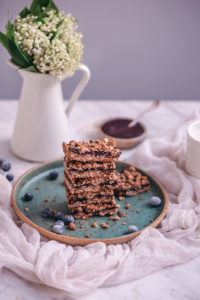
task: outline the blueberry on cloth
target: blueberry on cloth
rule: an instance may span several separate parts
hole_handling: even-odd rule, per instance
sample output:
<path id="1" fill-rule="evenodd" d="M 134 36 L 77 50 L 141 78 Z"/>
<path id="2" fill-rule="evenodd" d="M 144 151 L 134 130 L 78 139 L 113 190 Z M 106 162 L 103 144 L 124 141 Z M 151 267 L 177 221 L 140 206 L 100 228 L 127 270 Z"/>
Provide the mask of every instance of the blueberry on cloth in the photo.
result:
<path id="1" fill-rule="evenodd" d="M 58 175 L 58 171 L 54 170 L 50 172 L 49 177 L 50 180 L 54 180 L 57 179 Z"/>
<path id="2" fill-rule="evenodd" d="M 46 209 L 42 211 L 42 216 L 45 218 L 50 218 L 52 215 L 52 213 L 50 209 L 48 208 L 46 208 Z"/>
<path id="3" fill-rule="evenodd" d="M 128 228 L 128 233 L 133 233 L 139 230 L 138 229 L 135 225 L 130 225 Z"/>
<path id="4" fill-rule="evenodd" d="M 6 172 L 10 170 L 11 169 L 11 165 L 10 162 L 9 162 L 6 160 L 2 162 L 1 166 L 2 170 Z"/>
<path id="5" fill-rule="evenodd" d="M 27 192 L 24 196 L 24 200 L 27 201 L 29 201 L 33 199 L 33 194 L 31 192 Z"/>
<path id="6" fill-rule="evenodd" d="M 74 223 L 74 217 L 71 215 L 65 215 L 65 216 L 63 220 L 67 226 L 69 223 Z"/>
<path id="7" fill-rule="evenodd" d="M 64 218 L 64 216 L 62 212 L 56 212 L 54 216 L 56 220 L 63 220 Z"/>
<path id="8" fill-rule="evenodd" d="M 64 222 L 62 220 L 58 220 L 53 224 L 55 225 L 59 225 L 63 227 L 64 227 Z"/>
<path id="9" fill-rule="evenodd" d="M 63 233 L 64 228 L 63 227 L 63 226 L 56 224 L 52 226 L 52 231 L 55 233 L 59 234 Z"/>
<path id="10" fill-rule="evenodd" d="M 161 203 L 161 199 L 158 197 L 155 196 L 151 197 L 151 198 L 149 202 L 152 206 L 159 206 Z"/>
<path id="11" fill-rule="evenodd" d="M 6 177 L 8 181 L 12 181 L 14 179 L 14 175 L 9 173 L 9 174 L 6 175 Z"/>

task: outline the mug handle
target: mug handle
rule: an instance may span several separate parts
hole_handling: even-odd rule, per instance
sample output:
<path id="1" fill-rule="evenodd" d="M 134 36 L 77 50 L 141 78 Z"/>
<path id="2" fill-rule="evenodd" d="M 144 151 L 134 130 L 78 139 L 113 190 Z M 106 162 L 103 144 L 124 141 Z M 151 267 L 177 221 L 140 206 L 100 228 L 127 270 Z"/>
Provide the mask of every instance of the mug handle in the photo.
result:
<path id="1" fill-rule="evenodd" d="M 80 96 L 87 84 L 90 79 L 91 75 L 90 69 L 85 65 L 83 64 L 81 64 L 79 70 L 81 70 L 83 73 L 83 75 L 79 83 L 72 94 L 70 100 L 69 98 L 69 103 L 65 111 L 68 117 L 71 112 L 73 106 L 76 101 Z"/>

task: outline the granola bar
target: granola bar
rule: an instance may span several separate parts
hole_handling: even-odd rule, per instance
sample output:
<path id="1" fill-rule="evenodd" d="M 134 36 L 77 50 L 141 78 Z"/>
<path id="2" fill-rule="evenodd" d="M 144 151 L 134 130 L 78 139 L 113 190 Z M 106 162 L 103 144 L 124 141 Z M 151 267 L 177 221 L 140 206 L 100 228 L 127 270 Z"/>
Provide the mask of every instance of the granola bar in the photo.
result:
<path id="1" fill-rule="evenodd" d="M 77 209 L 75 209 L 71 208 L 71 213 L 73 214 L 74 218 L 88 219 L 91 216 L 98 216 L 113 215 L 117 212 L 117 208 L 113 207 L 114 208 L 104 208 L 100 210 L 96 209 L 98 210 L 93 210 L 87 211 L 83 209 L 84 210 L 80 211 Z"/>
<path id="2" fill-rule="evenodd" d="M 67 167 L 64 172 L 64 178 L 67 177 L 70 182 L 74 185 L 82 186 L 85 185 L 91 184 L 96 186 L 97 185 L 102 183 L 106 181 L 112 182 L 117 180 L 117 176 L 116 176 L 115 172 L 113 172 L 109 174 L 104 174 L 104 176 L 97 176 L 97 173 L 95 176 L 91 177 L 78 177 L 74 176 L 74 174 L 69 173 Z"/>
<path id="3" fill-rule="evenodd" d="M 103 162 L 110 161 L 115 161 L 119 158 L 120 154 L 120 150 L 116 148 L 115 140 L 113 139 L 108 140 L 110 139 L 105 138 L 103 141 L 99 140 L 87 142 L 82 142 L 70 141 L 67 145 L 64 141 L 63 144 L 63 150 L 65 154 L 69 160 L 84 161 L 84 162 L 95 161 Z"/>
<path id="4" fill-rule="evenodd" d="M 135 168 L 133 166 L 131 167 L 123 172 L 124 173 L 117 173 L 118 180 L 117 188 L 115 189 L 115 193 L 119 196 L 131 196 L 139 194 L 144 192 L 150 190 L 150 184 L 148 179 L 147 176 L 143 176 L 141 173 L 137 172 Z"/>
<path id="5" fill-rule="evenodd" d="M 67 173 L 77 178 L 80 177 L 80 178 L 97 177 L 95 176 L 107 177 L 112 174 L 113 174 L 116 168 L 115 163 L 113 162 L 94 162 L 90 161 L 90 162 L 71 161 L 66 158 L 65 158 L 64 162 L 65 168 L 65 173 L 67 170 Z"/>
<path id="6" fill-rule="evenodd" d="M 100 183 L 94 184 L 89 181 L 87 184 L 85 178 L 83 183 L 82 179 L 78 180 L 80 181 L 74 184 L 70 181 L 69 176 L 68 178 L 65 174 L 64 178 L 64 181 L 71 194 L 77 193 L 90 192 L 98 192 L 103 189 L 105 188 L 113 190 L 116 185 L 117 187 L 117 180 L 106 180 Z"/>

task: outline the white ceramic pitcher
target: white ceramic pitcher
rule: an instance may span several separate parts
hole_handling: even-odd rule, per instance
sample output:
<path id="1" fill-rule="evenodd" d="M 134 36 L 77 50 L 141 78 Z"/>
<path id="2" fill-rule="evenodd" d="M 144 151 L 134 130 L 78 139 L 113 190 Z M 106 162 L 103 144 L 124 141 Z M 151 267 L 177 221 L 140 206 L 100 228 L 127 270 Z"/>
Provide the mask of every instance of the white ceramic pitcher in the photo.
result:
<path id="1" fill-rule="evenodd" d="M 61 83 L 55 76 L 33 72 L 21 69 L 16 65 L 10 61 L 7 63 L 12 67 L 18 70 L 23 79 L 23 84 L 21 92 L 17 115 L 11 142 L 11 148 L 16 155 L 24 159 L 34 161 L 45 161 L 63 156 L 62 147 L 62 142 L 68 140 L 68 129 L 67 118 L 71 110 L 73 105 L 80 95 L 88 82 L 90 78 L 90 71 L 87 66 L 83 65 L 80 66 L 80 70 L 83 71 L 83 77 L 70 98 L 68 106 L 66 110 L 64 108 L 63 96 L 62 92 Z M 67 77 L 63 77 L 63 80 Z"/>

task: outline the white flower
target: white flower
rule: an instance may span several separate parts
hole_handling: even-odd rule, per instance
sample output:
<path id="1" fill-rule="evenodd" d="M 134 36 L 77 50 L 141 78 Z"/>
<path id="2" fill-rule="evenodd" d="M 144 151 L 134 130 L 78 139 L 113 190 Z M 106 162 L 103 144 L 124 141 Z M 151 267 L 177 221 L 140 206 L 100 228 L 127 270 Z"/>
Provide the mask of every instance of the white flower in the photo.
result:
<path id="1" fill-rule="evenodd" d="M 17 16 L 14 23 L 15 31 L 15 35 L 21 48 L 33 59 L 33 62 L 41 73 L 45 73 L 58 76 L 59 78 L 64 74 L 69 77 L 73 75 L 75 70 L 79 67 L 83 53 L 82 34 L 77 31 L 77 26 L 74 19 L 70 14 L 66 15 L 62 11 L 57 13 L 55 10 L 49 10 L 42 21 L 37 21 L 37 17 L 30 14 L 23 18 Z"/>

